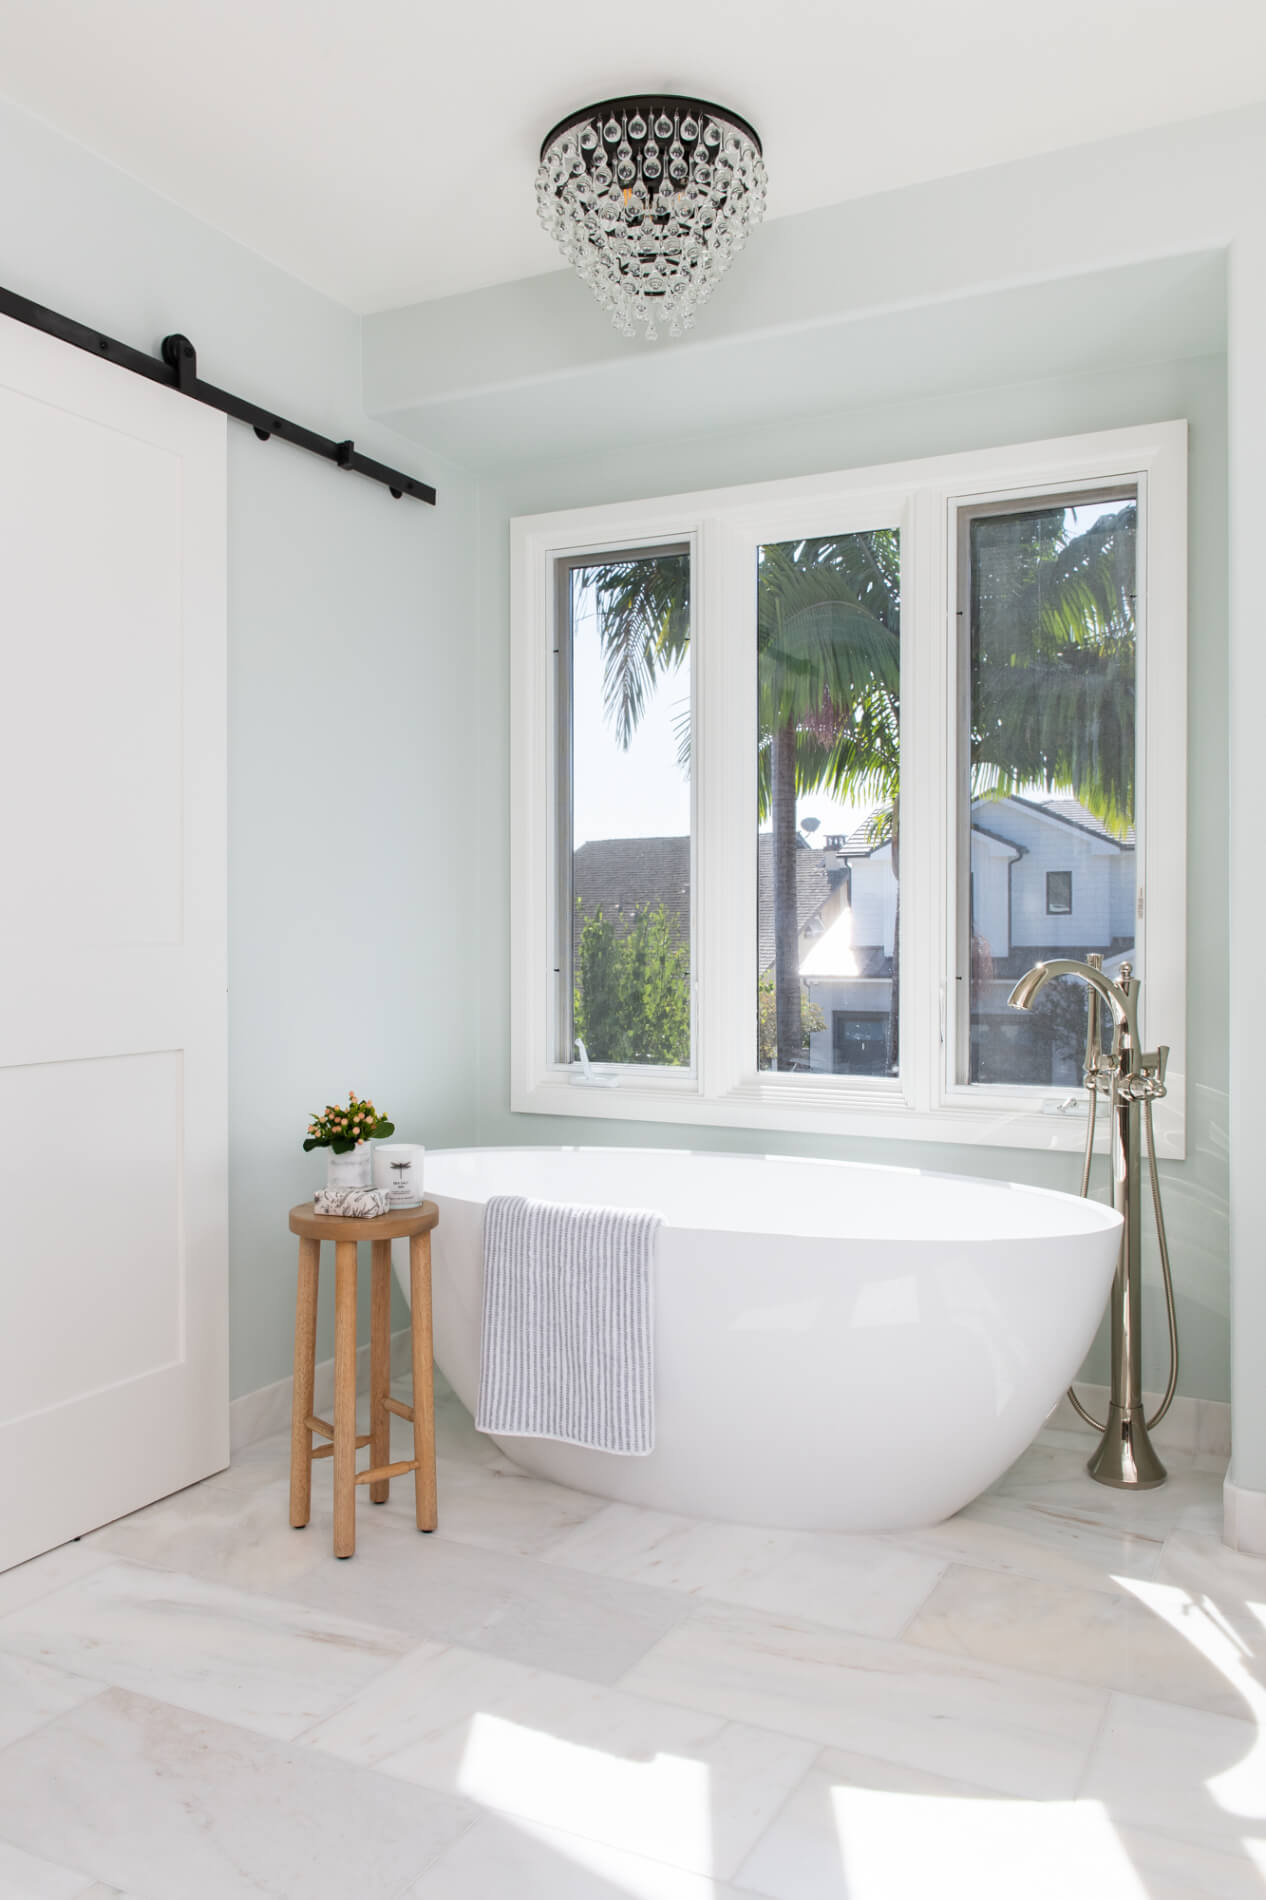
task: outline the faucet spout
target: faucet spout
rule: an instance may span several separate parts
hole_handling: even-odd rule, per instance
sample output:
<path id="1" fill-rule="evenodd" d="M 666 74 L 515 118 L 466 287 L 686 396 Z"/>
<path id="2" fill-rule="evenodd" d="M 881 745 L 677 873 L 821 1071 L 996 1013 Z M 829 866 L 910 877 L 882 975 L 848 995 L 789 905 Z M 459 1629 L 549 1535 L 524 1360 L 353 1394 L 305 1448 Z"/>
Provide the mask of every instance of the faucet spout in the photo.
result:
<path id="1" fill-rule="evenodd" d="M 1119 985 L 1090 963 L 1077 959 L 1054 959 L 1048 962 L 1039 962 L 1016 983 L 1008 999 L 1009 1006 L 1023 1011 L 1031 1009 L 1038 992 L 1049 979 L 1061 976 L 1075 976 L 1100 995 L 1110 1008 L 1117 1028 L 1126 1032 L 1132 1042 L 1137 1041 L 1137 1006 L 1134 992 L 1137 986 L 1128 980 Z"/>

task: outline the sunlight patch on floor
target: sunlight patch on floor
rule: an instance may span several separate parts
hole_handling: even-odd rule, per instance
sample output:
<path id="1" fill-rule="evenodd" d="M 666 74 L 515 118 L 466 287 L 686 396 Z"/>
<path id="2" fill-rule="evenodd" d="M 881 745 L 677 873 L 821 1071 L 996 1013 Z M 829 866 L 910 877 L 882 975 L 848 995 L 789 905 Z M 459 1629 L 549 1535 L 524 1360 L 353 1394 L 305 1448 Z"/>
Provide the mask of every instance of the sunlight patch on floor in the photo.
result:
<path id="1" fill-rule="evenodd" d="M 661 1752 L 640 1761 L 581 1744 L 482 1711 L 471 1718 L 458 1780 L 458 1791 L 481 1805 L 599 1840 L 619 1841 L 634 1833 L 641 1853 L 708 1873 L 712 1867 L 711 1777 L 707 1764 Z"/>
<path id="2" fill-rule="evenodd" d="M 906 1900 L 913 1895 L 935 1895 L 937 1900 L 1008 1900 L 1022 1890 L 1028 1900 L 1068 1900 L 1069 1893 L 1112 1895 L 1114 1900 L 1148 1900 L 1148 1894 L 1104 1807 L 1095 1801 L 1053 1802 L 918 1795 L 836 1786 L 831 1794 L 842 1868 L 841 1892 L 851 1900 Z"/>

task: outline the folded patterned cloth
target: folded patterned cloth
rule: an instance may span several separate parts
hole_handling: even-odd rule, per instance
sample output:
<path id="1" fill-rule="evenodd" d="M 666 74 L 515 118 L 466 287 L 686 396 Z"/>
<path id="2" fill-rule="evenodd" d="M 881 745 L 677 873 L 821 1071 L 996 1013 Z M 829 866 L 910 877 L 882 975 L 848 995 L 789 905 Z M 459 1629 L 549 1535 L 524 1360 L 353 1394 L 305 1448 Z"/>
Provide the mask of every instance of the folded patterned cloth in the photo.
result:
<path id="1" fill-rule="evenodd" d="M 316 1190 L 313 1206 L 315 1214 L 363 1218 L 383 1215 L 390 1211 L 390 1195 L 388 1190 L 356 1188 L 325 1188 Z"/>

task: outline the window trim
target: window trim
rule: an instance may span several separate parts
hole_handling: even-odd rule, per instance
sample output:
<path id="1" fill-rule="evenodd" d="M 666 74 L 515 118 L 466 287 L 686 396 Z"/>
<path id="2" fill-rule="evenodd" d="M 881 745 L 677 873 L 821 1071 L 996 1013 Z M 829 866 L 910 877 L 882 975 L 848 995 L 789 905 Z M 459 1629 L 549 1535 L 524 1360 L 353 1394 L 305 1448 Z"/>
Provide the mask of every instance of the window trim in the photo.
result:
<path id="1" fill-rule="evenodd" d="M 1186 935 L 1186 422 L 1176 421 L 922 460 L 528 517 L 511 521 L 511 1110 L 523 1113 L 940 1141 L 989 1147 L 1077 1150 L 1084 1139 L 1084 1113 L 1060 1111 L 1068 1091 L 957 1082 L 948 983 L 957 966 L 958 856 L 957 509 L 1124 483 L 1139 486 L 1138 885 L 1139 932 L 1169 947 L 1162 965 L 1145 965 L 1145 1020 L 1170 1040 L 1169 1094 L 1155 1112 L 1160 1153 L 1178 1159 L 1185 1151 Z M 758 1074 L 749 972 L 756 953 L 755 769 L 756 693 L 754 548 L 764 541 L 895 525 L 902 534 L 902 1075 L 898 1078 Z M 692 544 L 693 1071 L 620 1073 L 616 1089 L 578 1087 L 549 1044 L 556 850 L 552 785 L 556 739 L 553 564 L 557 556 L 654 547 L 685 540 Z"/>

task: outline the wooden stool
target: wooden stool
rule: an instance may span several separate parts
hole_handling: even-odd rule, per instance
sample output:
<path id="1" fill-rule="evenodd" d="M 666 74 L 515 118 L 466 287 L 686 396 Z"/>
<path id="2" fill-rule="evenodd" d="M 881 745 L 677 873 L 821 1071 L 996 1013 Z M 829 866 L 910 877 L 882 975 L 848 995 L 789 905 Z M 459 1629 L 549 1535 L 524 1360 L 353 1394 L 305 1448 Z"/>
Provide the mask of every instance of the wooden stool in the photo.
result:
<path id="1" fill-rule="evenodd" d="M 417 1207 L 366 1219 L 316 1215 L 311 1202 L 291 1209 L 288 1226 L 300 1239 L 296 1315 L 289 1520 L 298 1529 L 309 1523 L 312 1460 L 333 1457 L 334 1555 L 345 1559 L 355 1554 L 356 1485 L 369 1484 L 372 1503 L 387 1502 L 391 1477 L 414 1472 L 417 1528 L 430 1533 L 437 1525 L 430 1257 L 430 1232 L 438 1223 L 438 1207 L 427 1200 Z M 394 1399 L 390 1392 L 391 1241 L 409 1238 L 413 1406 Z M 335 1244 L 335 1383 L 332 1425 L 313 1415 L 316 1328 L 321 1241 Z M 372 1242 L 371 1375 L 370 1432 L 356 1435 L 357 1301 L 358 1241 Z M 412 1421 L 414 1458 L 390 1463 L 390 1414 Z M 370 1469 L 357 1473 L 356 1451 L 370 1445 Z M 313 1432 L 327 1441 L 313 1450 Z"/>

